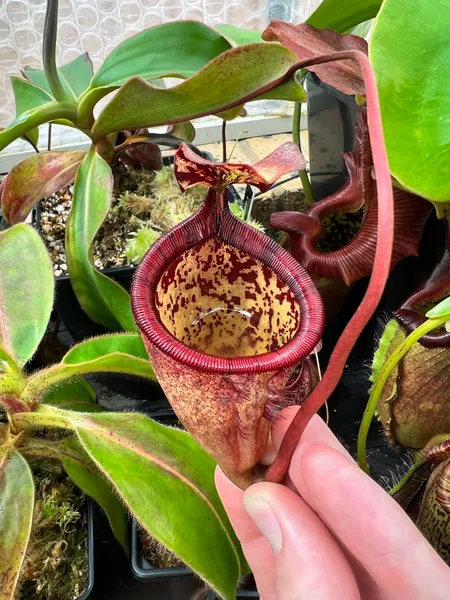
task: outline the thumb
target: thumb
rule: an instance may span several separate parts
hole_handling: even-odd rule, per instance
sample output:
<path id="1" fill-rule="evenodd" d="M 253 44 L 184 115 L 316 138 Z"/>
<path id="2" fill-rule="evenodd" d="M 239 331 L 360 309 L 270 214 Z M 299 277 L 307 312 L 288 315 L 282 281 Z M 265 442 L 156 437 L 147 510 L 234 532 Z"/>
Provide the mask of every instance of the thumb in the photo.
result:
<path id="1" fill-rule="evenodd" d="M 355 578 L 342 550 L 332 535 L 320 519 L 312 510 L 296 493 L 282 485 L 270 483 L 257 483 L 246 490 L 243 499 L 245 508 L 250 517 L 271 546 L 275 557 L 276 579 L 276 600 L 299 600 L 304 598 L 310 600 L 359 600 L 360 596 Z"/>

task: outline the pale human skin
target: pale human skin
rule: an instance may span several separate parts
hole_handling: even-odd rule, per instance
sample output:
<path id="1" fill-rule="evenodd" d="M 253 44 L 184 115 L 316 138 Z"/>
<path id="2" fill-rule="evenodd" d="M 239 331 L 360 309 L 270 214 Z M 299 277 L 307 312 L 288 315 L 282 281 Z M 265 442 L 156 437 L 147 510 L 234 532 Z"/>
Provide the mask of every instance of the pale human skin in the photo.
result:
<path id="1" fill-rule="evenodd" d="M 398 504 L 361 470 L 321 419 L 316 415 L 306 429 L 292 459 L 287 484 L 256 483 L 244 492 L 227 479 L 218 467 L 216 474 L 216 486 L 254 574 L 261 600 L 450 600 L 450 569 L 433 549 Z M 271 447 L 264 462 L 269 465 L 298 407 L 284 409 L 274 424 Z"/>

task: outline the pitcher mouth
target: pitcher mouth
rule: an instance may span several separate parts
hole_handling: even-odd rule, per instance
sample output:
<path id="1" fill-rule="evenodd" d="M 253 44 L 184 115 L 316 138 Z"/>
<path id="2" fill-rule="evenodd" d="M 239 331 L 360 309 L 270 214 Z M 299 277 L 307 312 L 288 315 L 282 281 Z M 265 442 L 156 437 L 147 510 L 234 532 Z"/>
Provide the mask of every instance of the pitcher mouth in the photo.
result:
<path id="1" fill-rule="evenodd" d="M 132 286 L 132 310 L 139 329 L 154 346 L 177 361 L 200 370 L 227 374 L 267 372 L 294 366 L 314 351 L 320 340 L 324 322 L 324 313 L 321 299 L 310 277 L 294 258 L 268 237 L 234 217 L 226 207 L 218 226 L 215 217 L 215 195 L 210 194 L 198 212 L 163 236 L 152 246 L 136 270 Z M 161 279 L 173 262 L 187 251 L 211 239 L 216 239 L 256 260 L 273 272 L 288 289 L 298 305 L 300 315 L 298 327 L 289 340 L 272 351 L 254 355 L 232 357 L 209 354 L 189 346 L 173 335 L 163 323 L 157 304 L 157 292 Z"/>

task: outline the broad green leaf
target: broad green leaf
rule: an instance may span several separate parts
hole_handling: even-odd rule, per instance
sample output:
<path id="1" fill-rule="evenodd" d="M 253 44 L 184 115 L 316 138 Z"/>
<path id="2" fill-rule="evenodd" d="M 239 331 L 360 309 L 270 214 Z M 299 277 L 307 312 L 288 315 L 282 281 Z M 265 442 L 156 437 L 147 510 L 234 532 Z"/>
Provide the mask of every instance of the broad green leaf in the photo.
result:
<path id="1" fill-rule="evenodd" d="M 431 319 L 432 318 L 438 318 L 443 317 L 447 315 L 450 317 L 450 296 L 440 302 L 426 313 L 426 317 Z"/>
<path id="2" fill-rule="evenodd" d="M 71 123 L 75 122 L 77 117 L 76 104 L 69 102 L 65 102 L 51 101 L 37 108 L 26 111 L 19 116 L 4 129 L 0 133 L 0 151 L 7 147 L 11 143 L 22 136 L 24 136 L 37 127 L 42 124 L 56 121 L 66 121 Z"/>
<path id="3" fill-rule="evenodd" d="M 25 220 L 37 202 L 51 195 L 72 182 L 80 164 L 86 154 L 84 151 L 50 151 L 33 155 L 14 166 L 9 173 L 3 183 L 1 197 L 4 216 L 9 224 L 16 224 Z"/>
<path id="4" fill-rule="evenodd" d="M 66 250 L 68 269 L 72 286 L 82 308 L 91 319 L 111 330 L 137 330 L 131 311 L 129 294 L 118 284 L 100 272 L 94 267 L 92 255 L 93 240 L 109 210 L 111 202 L 113 181 L 110 167 L 96 152 L 93 146 L 86 156 L 78 170 L 74 187 L 73 201 L 67 224 L 66 237 Z"/>
<path id="5" fill-rule="evenodd" d="M 450 81 L 447 75 L 450 68 L 450 50 L 446 24 L 450 22 L 450 3 L 446 0 L 436 0 L 432 2 L 425 0 L 385 0 L 374 27 L 369 46 L 369 55 L 375 72 L 380 101 L 385 142 L 391 171 L 400 184 L 409 190 L 434 202 L 448 202 L 450 197 Z"/>
<path id="6" fill-rule="evenodd" d="M 217 56 L 229 49 L 231 45 L 221 34 L 201 23 L 192 21 L 180 21 L 163 24 L 146 30 L 126 40 L 111 52 L 93 78 L 89 88 L 84 95 L 79 114 L 89 114 L 96 102 L 104 96 L 127 82 L 130 78 L 138 76 L 146 80 L 156 79 L 168 76 L 186 78 L 192 76 Z"/>
<path id="7" fill-rule="evenodd" d="M 60 447 L 62 452 L 61 457 L 63 465 L 68 475 L 79 488 L 86 494 L 94 499 L 101 507 L 105 512 L 116 537 L 126 550 L 128 547 L 128 517 L 125 509 L 111 485 L 100 472 L 89 456 L 83 449 L 77 439 L 66 439 L 61 442 Z"/>
<path id="8" fill-rule="evenodd" d="M 121 88 L 99 116 L 93 128 L 93 132 L 97 138 L 127 128 L 136 128 L 159 125 L 183 121 L 208 114 L 223 112 L 268 92 L 279 85 L 298 60 L 294 53 L 278 44 L 268 43 L 258 43 L 231 49 L 215 59 L 195 75 L 178 85 L 168 89 L 158 89 L 140 78 L 132 78 Z M 298 83 L 300 97 L 304 98 L 304 91 Z M 291 100 L 300 101 L 296 96 Z"/>
<path id="9" fill-rule="evenodd" d="M 92 63 L 87 52 L 72 61 L 58 68 L 59 78 L 65 91 L 75 100 L 89 87 L 93 73 Z M 25 67 L 23 74 L 29 81 L 38 86 L 50 94 L 51 100 L 53 97 L 44 70 Z"/>
<path id="10" fill-rule="evenodd" d="M 51 102 L 54 99 L 50 95 L 40 88 L 22 79 L 15 77 L 11 77 L 10 79 L 15 101 L 16 119 L 26 112 Z M 24 137 L 28 138 L 36 147 L 39 139 L 39 131 L 37 128 L 27 132 Z"/>
<path id="11" fill-rule="evenodd" d="M 70 350 L 65 356 L 62 362 L 47 369 L 38 372 L 28 380 L 27 384 L 21 395 L 22 400 L 31 401 L 40 398 L 45 391 L 55 385 L 70 378 L 97 372 L 112 372 L 155 380 L 155 375 L 139 334 L 130 333 L 101 336 L 82 342 Z"/>
<path id="12" fill-rule="evenodd" d="M 254 98 L 255 101 L 264 100 L 278 100 L 293 101 L 302 103 L 307 101 L 307 95 L 302 85 L 302 78 L 301 71 L 298 71 L 285 82 L 263 94 Z M 244 105 L 238 105 L 233 108 L 216 114 L 216 116 L 228 121 L 236 118 L 244 107 Z"/>
<path id="13" fill-rule="evenodd" d="M 32 357 L 46 329 L 52 308 L 54 287 L 53 270 L 50 259 L 43 242 L 36 231 L 30 225 L 20 224 L 0 233 L 0 344 L 21 366 Z"/>
<path id="14" fill-rule="evenodd" d="M 241 567 L 245 562 L 239 545 L 214 486 L 215 463 L 186 432 L 161 425 L 140 414 L 132 413 L 106 413 L 87 415 L 57 411 L 59 417 L 71 423 L 84 449 L 110 482 L 122 500 L 141 525 L 156 539 L 173 551 L 224 599 L 234 599 L 236 586 L 241 575 Z M 49 413 L 45 406 L 38 410 Z"/>
<path id="15" fill-rule="evenodd" d="M 373 27 L 375 21 L 374 19 L 370 19 L 359 24 L 350 30 L 345 33 L 348 34 L 357 35 L 364 38 L 364 39 L 368 40 Z"/>
<path id="16" fill-rule="evenodd" d="M 141 337 L 139 333 L 126 333 L 122 334 L 118 334 L 101 336 L 86 340 L 73 347 L 64 357 L 62 362 L 66 364 L 76 364 L 95 360 L 117 352 L 130 355 L 130 358 L 136 358 L 148 362 L 149 358 Z"/>
<path id="17" fill-rule="evenodd" d="M 18 77 L 11 77 L 10 80 L 14 95 L 16 111 L 16 118 L 20 116 L 22 113 L 41 106 L 53 101 L 53 97 L 47 92 L 36 85 Z"/>
<path id="18" fill-rule="evenodd" d="M 332 29 L 340 33 L 343 33 L 363 22 L 373 18 L 377 15 L 383 0 L 324 0 L 308 19 L 306 23 L 317 28 L 324 29 Z"/>
<path id="19" fill-rule="evenodd" d="M 41 401 L 42 404 L 54 406 L 67 410 L 72 410 L 80 412 L 100 412 L 101 410 L 96 401 L 96 395 L 94 389 L 81 377 L 77 377 L 63 382 L 47 391 Z"/>
<path id="20" fill-rule="evenodd" d="M 11 448 L 7 450 L 0 447 L 0 596 L 0 600 L 13 600 L 17 583 L 28 543 L 32 525 L 34 502 L 34 486 L 32 474 L 27 463 L 18 452 Z"/>
<path id="21" fill-rule="evenodd" d="M 232 25 L 226 24 L 222 24 L 215 27 L 221 34 L 239 46 L 259 42 L 263 42 L 261 36 L 262 32 L 249 30 L 239 27 Z"/>

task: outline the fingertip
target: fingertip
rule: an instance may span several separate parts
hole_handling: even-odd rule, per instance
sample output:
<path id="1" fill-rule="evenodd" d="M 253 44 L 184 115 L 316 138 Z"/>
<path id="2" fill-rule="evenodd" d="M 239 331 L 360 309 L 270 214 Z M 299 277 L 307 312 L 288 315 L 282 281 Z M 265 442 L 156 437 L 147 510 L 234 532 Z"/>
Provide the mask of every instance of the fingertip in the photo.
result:
<path id="1" fill-rule="evenodd" d="M 272 425 L 271 435 L 273 446 L 278 450 L 285 435 L 287 431 L 295 416 L 300 408 L 299 406 L 291 406 L 282 410 L 277 416 L 274 421 Z"/>
<path id="2" fill-rule="evenodd" d="M 217 464 L 214 475 L 216 488 L 220 496 L 225 495 L 230 495 L 242 494 L 242 490 L 233 483 L 228 478 L 223 472 L 221 468 Z"/>

